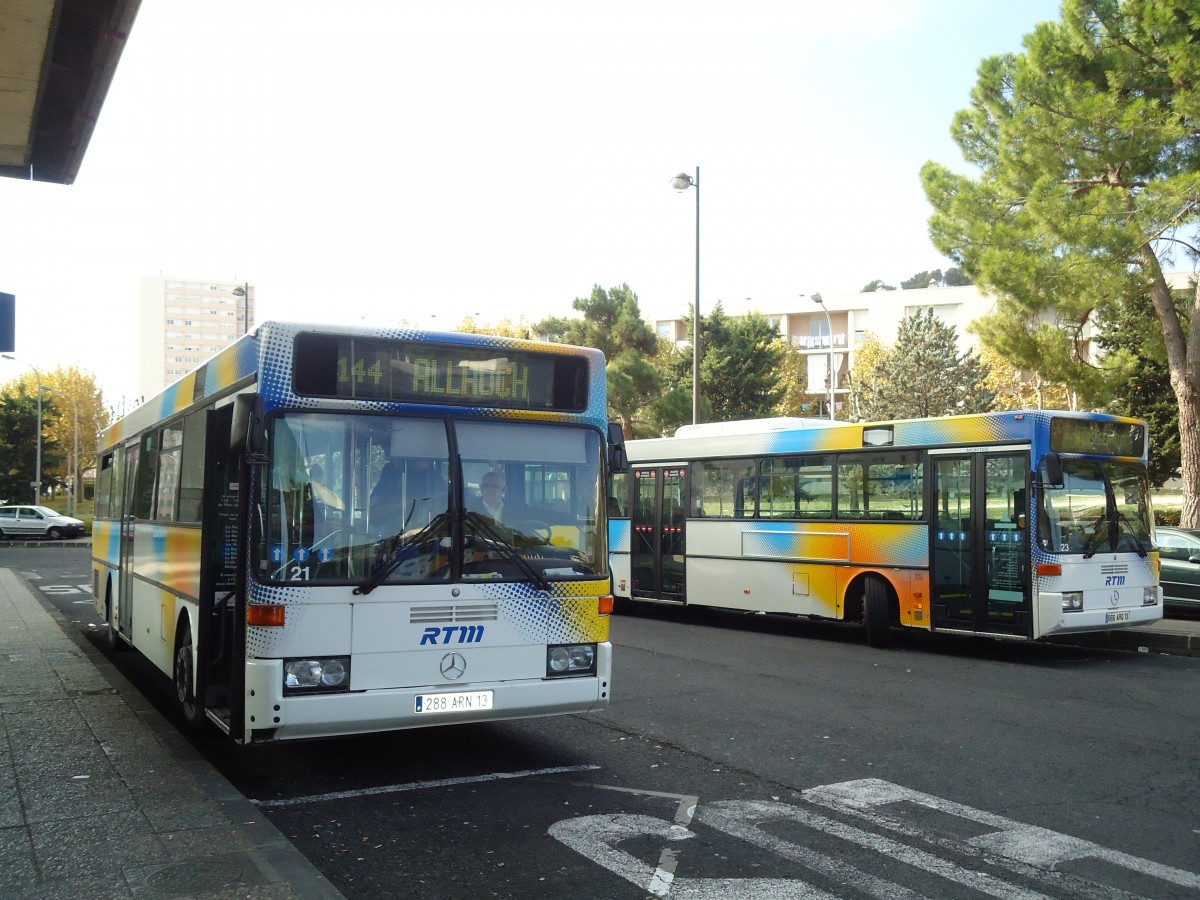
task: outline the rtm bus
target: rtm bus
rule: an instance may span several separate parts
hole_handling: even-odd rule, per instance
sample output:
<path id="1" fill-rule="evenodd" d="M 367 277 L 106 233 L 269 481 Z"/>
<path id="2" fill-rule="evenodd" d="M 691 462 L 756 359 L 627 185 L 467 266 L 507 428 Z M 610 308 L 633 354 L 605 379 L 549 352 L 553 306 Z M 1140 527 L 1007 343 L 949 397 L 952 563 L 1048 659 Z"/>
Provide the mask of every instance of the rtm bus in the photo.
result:
<path id="1" fill-rule="evenodd" d="M 609 462 L 622 460 L 618 430 L 607 429 L 604 357 L 595 350 L 488 336 L 267 322 L 107 430 L 100 453 L 93 546 L 93 597 L 114 646 L 132 645 L 174 680 L 182 714 L 191 725 L 210 720 L 240 744 L 356 733 L 438 724 L 594 711 L 609 704 L 611 599 L 603 486 Z M 478 489 L 487 476 L 505 495 L 502 514 L 487 514 Z"/>
<path id="2" fill-rule="evenodd" d="M 884 646 L 894 625 L 929 631 L 1027 640 L 1152 622 L 1163 616 L 1147 476 L 1147 428 L 1142 421 L 1099 414 L 1026 411 L 852 425 L 797 419 L 687 426 L 672 438 L 630 441 L 626 447 L 632 470 L 612 481 L 610 535 L 615 593 L 620 604 L 641 601 L 695 605 L 863 622 L 870 645 Z"/>

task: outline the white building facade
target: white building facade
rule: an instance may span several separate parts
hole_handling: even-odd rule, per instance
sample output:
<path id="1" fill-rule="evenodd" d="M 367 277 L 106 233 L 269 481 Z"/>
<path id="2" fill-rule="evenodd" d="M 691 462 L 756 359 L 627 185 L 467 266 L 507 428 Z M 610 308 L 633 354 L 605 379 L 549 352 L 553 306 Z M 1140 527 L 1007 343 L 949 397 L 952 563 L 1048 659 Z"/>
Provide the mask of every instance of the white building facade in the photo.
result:
<path id="1" fill-rule="evenodd" d="M 888 347 L 894 343 L 902 319 L 920 309 L 931 308 L 940 321 L 955 328 L 959 339 L 960 352 L 978 348 L 978 339 L 966 329 L 969 323 L 994 310 L 996 300 L 972 286 L 885 291 L 822 296 L 824 309 L 806 295 L 786 304 L 773 304 L 765 308 L 749 299 L 734 308 L 722 301 L 723 311 L 733 318 L 756 310 L 779 328 L 780 334 L 807 359 L 807 392 L 820 397 L 828 395 L 828 376 L 831 366 L 836 375 L 834 393 L 836 407 L 840 409 L 849 396 L 849 374 L 854 365 L 856 352 L 869 333 Z M 687 344 L 687 323 L 680 317 L 656 316 L 649 319 L 658 335 L 681 344 Z"/>

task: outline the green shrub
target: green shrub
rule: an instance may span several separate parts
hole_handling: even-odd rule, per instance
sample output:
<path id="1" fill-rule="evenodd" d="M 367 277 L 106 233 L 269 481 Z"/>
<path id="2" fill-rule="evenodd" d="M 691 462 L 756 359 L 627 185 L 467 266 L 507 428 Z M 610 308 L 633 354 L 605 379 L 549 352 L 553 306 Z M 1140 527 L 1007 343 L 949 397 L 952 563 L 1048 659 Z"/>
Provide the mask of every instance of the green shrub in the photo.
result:
<path id="1" fill-rule="evenodd" d="M 1154 512 L 1155 524 L 1158 526 L 1179 526 L 1181 518 L 1181 508 L 1176 508 L 1168 507 L 1166 508 L 1155 508 Z"/>

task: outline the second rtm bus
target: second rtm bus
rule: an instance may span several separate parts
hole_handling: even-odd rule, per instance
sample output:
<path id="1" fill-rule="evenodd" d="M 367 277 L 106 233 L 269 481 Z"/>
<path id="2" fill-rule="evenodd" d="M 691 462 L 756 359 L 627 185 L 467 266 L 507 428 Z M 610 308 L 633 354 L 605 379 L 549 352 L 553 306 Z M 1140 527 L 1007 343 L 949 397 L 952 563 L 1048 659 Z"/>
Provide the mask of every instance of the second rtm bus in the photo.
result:
<path id="1" fill-rule="evenodd" d="M 1147 469 L 1147 428 L 1140 420 L 1098 414 L 1026 411 L 865 424 L 832 423 L 803 419 L 684 426 L 676 437 L 628 442 L 631 471 L 612 480 L 610 537 L 615 594 L 619 601 L 696 605 L 864 622 L 870 644 L 885 645 L 892 627 L 1031 640 L 1062 634 L 1137 625 L 1162 618 Z"/>

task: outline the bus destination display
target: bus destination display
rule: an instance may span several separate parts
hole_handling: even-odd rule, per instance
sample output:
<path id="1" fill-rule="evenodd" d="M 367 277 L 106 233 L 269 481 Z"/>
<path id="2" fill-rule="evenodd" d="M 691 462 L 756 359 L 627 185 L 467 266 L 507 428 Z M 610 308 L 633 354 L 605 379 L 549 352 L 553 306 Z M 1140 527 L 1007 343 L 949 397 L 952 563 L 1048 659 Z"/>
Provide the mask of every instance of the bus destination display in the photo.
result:
<path id="1" fill-rule="evenodd" d="M 409 341 L 374 340 L 332 335 L 301 334 L 295 344 L 294 390 L 299 395 L 537 410 L 583 411 L 587 398 L 587 359 L 577 356 L 528 352 L 510 349 Z"/>

